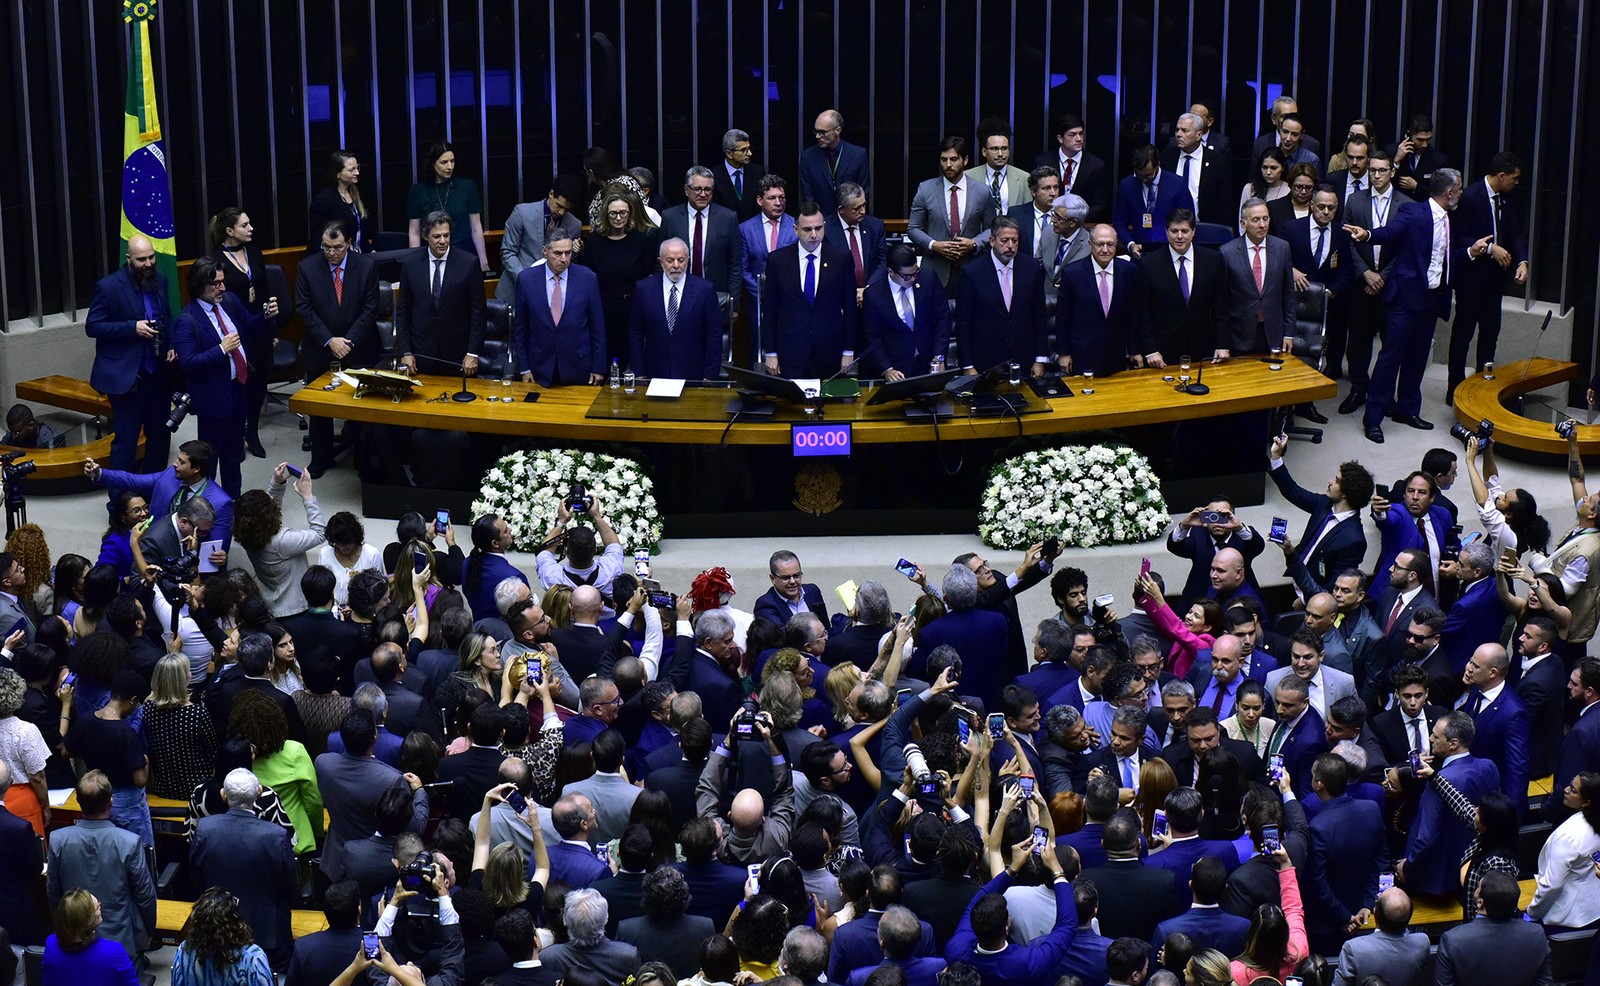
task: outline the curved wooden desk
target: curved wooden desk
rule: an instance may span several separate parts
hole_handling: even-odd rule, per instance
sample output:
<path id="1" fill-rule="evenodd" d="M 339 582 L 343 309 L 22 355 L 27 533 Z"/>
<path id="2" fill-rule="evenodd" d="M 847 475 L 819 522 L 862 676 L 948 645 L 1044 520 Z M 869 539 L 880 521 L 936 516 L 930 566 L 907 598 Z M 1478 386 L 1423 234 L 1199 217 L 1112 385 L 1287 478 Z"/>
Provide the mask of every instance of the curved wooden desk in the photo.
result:
<path id="1" fill-rule="evenodd" d="M 16 386 L 16 395 L 19 400 L 56 407 L 88 415 L 109 418 L 111 411 L 109 399 L 94 390 L 87 381 L 56 375 L 19 382 Z M 55 449 L 29 449 L 25 458 L 36 465 L 35 472 L 28 478 L 43 481 L 83 481 L 83 462 L 91 457 L 103 465 L 108 464 L 112 437 L 108 435 L 87 443 Z M 145 441 L 141 433 L 136 454 L 142 455 Z M 9 451 L 12 447 L 0 445 L 0 451 Z"/>
<path id="2" fill-rule="evenodd" d="M 1487 380 L 1481 372 L 1468 377 L 1457 388 L 1453 402 L 1456 420 L 1473 429 L 1485 418 L 1495 424 L 1494 441 L 1502 446 L 1558 456 L 1567 455 L 1568 442 L 1555 431 L 1552 423 L 1523 417 L 1510 409 L 1506 404 L 1520 395 L 1570 381 L 1578 375 L 1579 368 L 1575 363 L 1542 357 L 1495 366 L 1495 379 Z M 1583 455 L 1600 454 L 1600 425 L 1580 425 L 1578 429 L 1579 449 Z"/>
<path id="3" fill-rule="evenodd" d="M 675 401 L 646 398 L 642 381 L 635 395 L 586 386 L 543 389 L 529 383 L 469 380 L 469 388 L 480 399 L 465 404 L 436 399 L 460 389 L 460 377 L 422 376 L 418 393 L 397 403 L 377 396 L 357 400 L 348 385 L 326 392 L 326 375 L 301 389 L 290 399 L 290 410 L 304 414 L 411 427 L 548 438 L 699 445 L 789 445 L 791 424 L 809 420 L 799 409 L 780 407 L 772 418 L 742 418 L 730 428 L 723 406 L 735 392 L 725 387 L 690 387 Z M 1040 400 L 1024 387 L 1032 412 L 1020 415 L 1022 434 L 1035 435 L 1106 429 L 1258 411 L 1336 396 L 1337 385 L 1298 359 L 1289 359 L 1279 371 L 1252 357 L 1206 367 L 1204 381 L 1212 390 L 1205 396 L 1180 395 L 1160 379 L 1168 370 L 1136 370 L 1093 381 L 1096 394 Z M 899 404 L 868 406 L 869 385 L 857 402 L 826 405 L 824 421 L 852 423 L 854 442 L 873 444 L 934 441 L 934 425 L 907 421 Z M 967 418 L 958 406 L 955 417 L 939 422 L 937 438 L 944 441 L 1008 438 L 1017 434 L 1019 417 Z M 489 402 L 483 398 L 502 395 L 514 398 L 513 403 Z M 535 404 L 521 400 L 530 391 L 541 392 Z M 1081 378 L 1067 378 L 1074 393 L 1082 386 Z"/>

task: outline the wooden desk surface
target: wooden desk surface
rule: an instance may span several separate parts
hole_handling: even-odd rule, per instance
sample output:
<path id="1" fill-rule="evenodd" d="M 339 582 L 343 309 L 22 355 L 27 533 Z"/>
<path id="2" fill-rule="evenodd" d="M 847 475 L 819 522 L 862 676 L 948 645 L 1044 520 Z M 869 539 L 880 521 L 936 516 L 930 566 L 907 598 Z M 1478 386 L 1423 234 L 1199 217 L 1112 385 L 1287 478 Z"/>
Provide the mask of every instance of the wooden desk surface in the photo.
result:
<path id="1" fill-rule="evenodd" d="M 1416 929 L 1432 926 L 1459 923 L 1462 919 L 1462 906 L 1453 896 L 1412 895 L 1413 912 L 1409 927 Z M 1525 909 L 1531 901 L 1535 890 L 1536 881 L 1532 878 L 1519 881 L 1519 907 Z M 1376 928 L 1375 919 L 1370 918 L 1362 929 L 1371 930 Z"/>
<path id="2" fill-rule="evenodd" d="M 183 940 L 183 929 L 194 907 L 194 902 L 157 899 L 157 938 L 164 944 L 175 945 Z M 291 910 L 291 934 L 297 938 L 324 930 L 328 927 L 325 915 L 321 911 L 300 909 Z"/>
<path id="3" fill-rule="evenodd" d="M 634 396 L 588 386 L 542 389 L 531 383 L 469 380 L 468 389 L 480 398 L 465 404 L 432 400 L 460 389 L 460 377 L 424 375 L 416 393 L 398 404 L 378 396 L 357 400 L 349 385 L 325 392 L 326 376 L 306 385 L 291 398 L 290 408 L 297 413 L 416 427 L 510 435 L 619 441 L 692 444 L 788 445 L 791 423 L 808 419 L 785 407 L 772 419 L 742 419 L 723 435 L 728 419 L 722 407 L 735 392 L 721 387 L 690 387 L 676 401 L 645 398 L 643 382 Z M 1024 434 L 1050 434 L 1176 421 L 1267 409 L 1335 396 L 1337 385 L 1298 359 L 1289 359 L 1279 371 L 1254 358 L 1242 358 L 1206 368 L 1204 381 L 1212 390 L 1205 396 L 1178 395 L 1160 376 L 1178 371 L 1136 370 L 1093 381 L 1096 393 L 1041 401 L 1024 388 L 1031 404 L 1049 408 L 1049 413 L 1025 413 L 1020 418 Z M 867 407 L 871 386 L 866 384 L 858 402 L 826 405 L 825 421 L 853 423 L 853 441 L 868 444 L 930 441 L 936 436 L 932 424 L 907 422 L 898 403 Z M 939 423 L 938 437 L 944 441 L 1002 438 L 1017 434 L 1017 417 L 965 418 L 958 407 L 956 417 Z M 522 402 L 523 394 L 537 390 L 542 395 L 536 403 Z M 512 404 L 485 401 L 490 395 L 513 397 Z M 1083 384 L 1080 377 L 1066 380 L 1075 394 Z"/>
<path id="4" fill-rule="evenodd" d="M 1542 357 L 1535 358 L 1496 366 L 1493 381 L 1478 373 L 1466 378 L 1457 388 L 1453 404 L 1455 419 L 1473 429 L 1485 418 L 1495 424 L 1494 440 L 1509 447 L 1562 456 L 1567 454 L 1567 440 L 1555 432 L 1552 422 L 1523 417 L 1505 405 L 1517 396 L 1569 381 L 1577 377 L 1580 368 L 1574 363 Z M 1585 455 L 1600 454 L 1600 425 L 1578 425 L 1578 440 L 1581 453 Z"/>
<path id="5" fill-rule="evenodd" d="M 52 828 L 67 824 L 82 815 L 75 789 L 62 805 L 53 809 Z M 168 799 L 147 794 L 147 802 L 150 808 L 159 812 L 168 817 L 172 817 L 175 813 L 187 817 L 189 803 L 185 800 Z M 325 833 L 331 824 L 329 813 L 325 808 L 323 821 Z"/>

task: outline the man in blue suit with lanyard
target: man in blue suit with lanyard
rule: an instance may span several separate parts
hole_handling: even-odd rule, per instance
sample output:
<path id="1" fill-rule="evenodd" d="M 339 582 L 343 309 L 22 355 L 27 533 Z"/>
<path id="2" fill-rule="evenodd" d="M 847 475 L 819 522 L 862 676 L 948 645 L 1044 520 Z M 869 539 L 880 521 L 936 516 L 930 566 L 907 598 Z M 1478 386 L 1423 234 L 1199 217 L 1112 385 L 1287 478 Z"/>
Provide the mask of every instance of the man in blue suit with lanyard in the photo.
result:
<path id="1" fill-rule="evenodd" d="M 96 390 L 107 395 L 111 403 L 113 436 L 109 464 L 114 469 L 133 470 L 141 427 L 145 436 L 147 462 L 164 462 L 170 447 L 170 433 L 165 426 L 171 398 L 164 364 L 176 361 L 170 333 L 171 316 L 167 280 L 156 268 L 156 251 L 149 237 L 137 234 L 128 241 L 126 265 L 97 282 L 85 326 L 86 335 L 95 340 L 95 355 L 90 382 Z"/>

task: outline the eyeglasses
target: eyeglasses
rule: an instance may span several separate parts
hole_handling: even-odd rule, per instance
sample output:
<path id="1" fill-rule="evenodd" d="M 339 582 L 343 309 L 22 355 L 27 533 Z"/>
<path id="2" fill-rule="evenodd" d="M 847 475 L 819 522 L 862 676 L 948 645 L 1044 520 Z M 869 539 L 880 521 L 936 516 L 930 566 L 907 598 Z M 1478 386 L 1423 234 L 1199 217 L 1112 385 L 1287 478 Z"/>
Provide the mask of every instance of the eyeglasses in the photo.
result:
<path id="1" fill-rule="evenodd" d="M 625 700 L 619 695 L 612 700 L 593 703 L 598 707 L 619 707 L 624 704 Z"/>
<path id="2" fill-rule="evenodd" d="M 814 136 L 824 136 L 841 129 L 837 127 L 822 129 L 813 129 Z"/>
<path id="3" fill-rule="evenodd" d="M 1315 185 L 1310 183 L 1301 183 L 1297 182 L 1292 184 L 1291 188 L 1296 191 L 1304 191 L 1308 192 L 1314 190 Z"/>
<path id="4" fill-rule="evenodd" d="M 1418 634 L 1407 631 L 1405 635 L 1408 640 L 1419 641 L 1427 640 L 1436 635 L 1437 634 L 1430 633 Z"/>
<path id="5" fill-rule="evenodd" d="M 803 572 L 798 572 L 788 575 L 776 575 L 772 576 L 775 580 L 787 582 L 800 581 L 803 577 Z"/>

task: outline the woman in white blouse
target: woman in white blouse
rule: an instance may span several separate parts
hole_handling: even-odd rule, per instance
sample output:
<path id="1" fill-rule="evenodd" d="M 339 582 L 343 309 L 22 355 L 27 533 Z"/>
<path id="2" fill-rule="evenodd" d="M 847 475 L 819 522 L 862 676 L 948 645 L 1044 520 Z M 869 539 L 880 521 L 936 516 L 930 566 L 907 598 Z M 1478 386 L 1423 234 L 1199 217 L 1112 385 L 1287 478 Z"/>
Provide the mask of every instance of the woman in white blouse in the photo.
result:
<path id="1" fill-rule="evenodd" d="M 367 570 L 385 573 L 380 549 L 364 541 L 364 528 L 359 517 L 348 511 L 338 511 L 328 519 L 325 528 L 327 542 L 317 554 L 316 563 L 329 568 L 336 578 L 334 596 L 337 606 L 348 606 L 348 589 L 351 576 L 357 572 Z"/>
<path id="2" fill-rule="evenodd" d="M 1529 491 L 1521 488 L 1505 489 L 1500 482 L 1492 442 L 1483 448 L 1474 436 L 1466 441 L 1465 465 L 1480 518 L 1488 538 L 1487 545 L 1499 555 L 1509 548 L 1519 556 L 1526 551 L 1547 553 L 1551 531 L 1547 521 L 1539 515 L 1537 502 Z M 1476 459 L 1481 450 L 1483 458 L 1481 473 Z"/>
<path id="3" fill-rule="evenodd" d="M 1545 925 L 1548 932 L 1586 927 L 1600 920 L 1600 877 L 1596 876 L 1593 856 L 1600 848 L 1600 773 L 1584 772 L 1573 777 L 1564 792 L 1563 805 L 1574 812 L 1550 834 L 1540 852 L 1534 895 L 1527 908 L 1529 916 Z"/>

